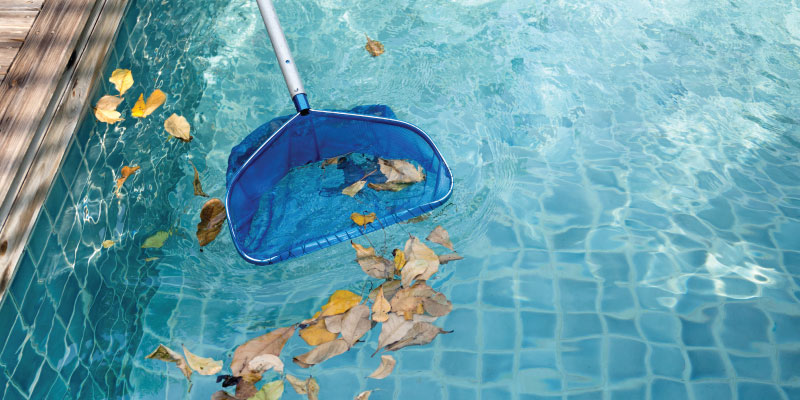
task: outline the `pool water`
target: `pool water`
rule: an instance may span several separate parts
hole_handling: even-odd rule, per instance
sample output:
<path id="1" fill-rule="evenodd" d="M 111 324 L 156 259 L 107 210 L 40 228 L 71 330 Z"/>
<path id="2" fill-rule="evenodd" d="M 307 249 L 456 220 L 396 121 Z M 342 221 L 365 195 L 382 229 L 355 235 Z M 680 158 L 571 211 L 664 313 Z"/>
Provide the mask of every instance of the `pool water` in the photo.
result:
<path id="1" fill-rule="evenodd" d="M 431 345 L 398 350 L 396 370 L 383 381 L 364 378 L 378 365 L 372 354 L 378 333 L 369 333 L 365 344 L 308 371 L 287 363 L 288 373 L 317 378 L 323 399 L 349 399 L 364 390 L 377 389 L 370 399 L 800 399 L 800 120 L 800 5 L 796 1 L 580 0 L 476 0 L 382 1 L 278 0 L 276 6 L 314 108 L 348 109 L 361 104 L 384 104 L 431 136 L 454 172 L 453 198 L 424 222 L 394 226 L 368 236 L 378 249 L 400 245 L 409 233 L 424 237 L 438 223 L 447 228 L 463 260 L 443 266 L 431 285 L 453 301 L 454 311 L 436 323 L 454 333 L 437 337 Z M 308 318 L 335 289 L 363 290 L 364 280 L 349 245 L 342 244 L 273 266 L 253 266 L 238 258 L 226 230 L 201 253 L 194 235 L 203 198 L 193 196 L 191 160 L 200 171 L 206 194 L 224 197 L 228 151 L 261 123 L 293 111 L 253 0 L 133 0 L 105 70 L 130 68 L 136 81 L 120 108 L 130 108 L 138 94 L 160 88 L 168 94 L 167 104 L 145 120 L 129 118 L 111 127 L 86 116 L 64 161 L 0 311 L 0 393 L 2 398 L 65 398 L 207 399 L 220 387 L 213 378 L 195 374 L 191 390 L 177 367 L 143 358 L 160 344 L 229 362 L 236 346 L 267 331 Z M 193 142 L 166 141 L 162 119 L 175 111 L 192 123 Z M 116 197 L 113 185 L 123 164 L 142 166 Z M 173 232 L 161 249 L 140 249 L 145 238 L 159 231 Z M 365 34 L 384 43 L 386 53 L 374 59 L 364 50 Z M 285 360 L 308 349 L 297 336 L 284 349 Z M 113 91 L 104 81 L 93 98 Z M 301 398 L 288 387 L 284 399 Z"/>

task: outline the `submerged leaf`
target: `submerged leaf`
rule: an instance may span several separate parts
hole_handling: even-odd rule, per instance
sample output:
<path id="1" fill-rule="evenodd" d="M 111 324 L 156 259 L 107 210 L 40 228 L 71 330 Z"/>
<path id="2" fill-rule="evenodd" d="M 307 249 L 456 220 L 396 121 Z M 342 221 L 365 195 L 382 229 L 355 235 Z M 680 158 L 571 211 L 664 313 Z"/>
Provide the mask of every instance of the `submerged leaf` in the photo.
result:
<path id="1" fill-rule="evenodd" d="M 335 340 L 339 334 L 330 332 L 326 328 L 325 318 L 319 318 L 315 322 L 300 330 L 299 333 L 300 336 L 308 345 L 315 346 Z"/>
<path id="2" fill-rule="evenodd" d="M 211 399 L 212 400 L 239 400 L 232 396 L 224 390 L 220 390 L 212 394 Z"/>
<path id="3" fill-rule="evenodd" d="M 258 392 L 253 396 L 247 400 L 279 400 L 282 396 L 284 389 L 284 383 L 282 379 L 280 379 L 264 384 Z M 240 398 L 237 394 L 237 398 Z"/>
<path id="4" fill-rule="evenodd" d="M 342 190 L 342 194 L 349 195 L 347 196 L 353 197 L 360 191 L 362 190 L 366 182 L 367 181 L 361 180 L 360 180 L 350 185 Z"/>
<path id="5" fill-rule="evenodd" d="M 192 353 L 183 345 L 183 350 L 188 364 L 192 369 L 202 375 L 212 375 L 221 371 L 223 365 L 222 361 L 217 361 L 211 358 L 200 357 Z"/>
<path id="6" fill-rule="evenodd" d="M 105 248 L 109 248 L 111 247 L 116 243 L 112 240 L 106 240 L 102 242 L 102 247 Z"/>
<path id="7" fill-rule="evenodd" d="M 336 290 L 330 297 L 327 303 L 321 307 L 322 311 L 320 317 L 325 317 L 344 313 L 361 302 L 361 296 L 346 290 Z"/>
<path id="8" fill-rule="evenodd" d="M 203 191 L 201 182 L 199 178 L 199 173 L 197 169 L 194 164 L 190 161 L 190 163 L 192 166 L 194 170 L 194 178 L 193 183 L 194 191 L 194 195 L 199 196 L 205 197 L 209 197 L 210 196 Z"/>
<path id="9" fill-rule="evenodd" d="M 394 263 L 395 271 L 399 274 L 402 269 L 405 265 L 406 263 L 406 259 L 405 254 L 402 250 L 398 249 L 394 249 L 392 253 L 394 257 Z"/>
<path id="10" fill-rule="evenodd" d="M 449 237 L 449 233 L 439 224 L 426 238 L 426 240 L 439 244 L 453 251 L 454 251 L 454 247 Z"/>
<path id="11" fill-rule="evenodd" d="M 185 142 L 190 142 L 193 138 L 190 134 L 191 129 L 189 124 L 187 120 L 182 116 L 178 116 L 177 114 L 173 114 L 165 120 L 164 125 L 166 131 L 171 135 Z"/>
<path id="12" fill-rule="evenodd" d="M 410 330 L 406 333 L 404 337 L 397 341 L 386 346 L 386 349 L 390 351 L 395 351 L 405 347 L 416 345 L 422 345 L 430 343 L 438 334 L 442 333 L 445 334 L 453 332 L 451 331 L 445 331 L 442 329 L 427 322 L 416 322 Z"/>
<path id="13" fill-rule="evenodd" d="M 131 71 L 128 69 L 117 69 L 112 72 L 109 82 L 115 85 L 115 87 L 118 91 L 120 96 L 124 94 L 133 84 L 134 82 Z"/>
<path id="14" fill-rule="evenodd" d="M 306 381 L 307 398 L 310 400 L 318 400 L 318 396 L 320 388 L 318 383 L 313 377 L 309 377 Z"/>
<path id="15" fill-rule="evenodd" d="M 223 223 L 227 219 L 225 207 L 220 200 L 216 198 L 212 198 L 205 203 L 202 208 L 200 214 L 201 221 L 197 224 L 197 230 L 196 234 L 200 247 L 205 246 L 216 238 L 220 231 Z"/>
<path id="16" fill-rule="evenodd" d="M 419 182 L 425 179 L 425 174 L 422 167 L 417 167 L 405 160 L 391 159 L 385 159 L 379 158 L 378 160 L 381 172 L 385 175 L 387 179 L 386 183 L 414 183 Z"/>
<path id="17" fill-rule="evenodd" d="M 391 191 L 396 192 L 404 189 L 411 185 L 411 183 L 404 183 L 388 182 L 386 183 L 369 183 L 368 186 L 370 188 L 377 191 Z"/>
<path id="18" fill-rule="evenodd" d="M 160 231 L 147 238 L 142 245 L 141 248 L 161 248 L 164 244 L 167 239 L 170 235 L 170 233 L 165 231 Z"/>
<path id="19" fill-rule="evenodd" d="M 166 94 L 157 88 L 154 92 L 152 92 L 145 103 L 143 98 L 143 94 L 141 94 L 132 110 L 131 115 L 134 117 L 143 118 L 149 116 L 166 101 Z"/>
<path id="20" fill-rule="evenodd" d="M 395 366 L 396 362 L 394 358 L 390 355 L 381 355 L 381 363 L 377 369 L 367 377 L 377 379 L 382 379 L 389 375 L 393 370 Z"/>
<path id="21" fill-rule="evenodd" d="M 321 166 L 323 169 L 328 166 L 330 165 L 334 165 L 338 164 L 343 157 L 333 157 L 325 160 L 323 162 Z"/>
<path id="22" fill-rule="evenodd" d="M 376 353 L 382 348 L 388 345 L 396 342 L 403 338 L 410 329 L 414 326 L 415 322 L 413 321 L 408 321 L 401 316 L 395 313 L 390 313 L 387 321 L 382 324 L 378 342 L 378 349 L 374 352 Z"/>
<path id="23" fill-rule="evenodd" d="M 342 326 L 341 333 L 342 337 L 347 343 L 351 347 L 367 332 L 372 328 L 372 323 L 370 319 L 370 310 L 368 306 L 361 304 L 349 310 L 345 315 L 342 321 Z"/>
<path id="24" fill-rule="evenodd" d="M 174 362 L 177 366 L 182 372 L 187 380 L 191 378 L 192 371 L 186 363 L 183 357 L 178 353 L 159 343 L 159 346 L 150 354 L 145 357 L 149 359 L 155 359 L 167 362 Z"/>
<path id="25" fill-rule="evenodd" d="M 94 110 L 96 118 L 100 121 L 112 124 L 119 121 L 122 121 L 121 115 L 116 109 L 117 107 L 123 99 L 115 96 L 105 95 L 97 103 Z"/>
<path id="26" fill-rule="evenodd" d="M 427 280 L 438 271 L 439 262 L 436 254 L 416 237 L 412 236 L 406 243 L 404 251 L 407 261 L 402 271 L 402 281 L 404 287 L 408 287 L 414 279 Z"/>
<path id="27" fill-rule="evenodd" d="M 453 261 L 461 260 L 464 258 L 458 254 L 454 252 L 455 253 L 444 254 L 446 255 L 440 255 L 438 258 L 441 265 L 447 264 L 448 262 Z"/>
<path id="28" fill-rule="evenodd" d="M 250 361 L 263 354 L 271 354 L 276 356 L 280 355 L 282 349 L 290 337 L 294 334 L 295 326 L 279 328 L 266 334 L 250 340 L 241 345 L 235 350 L 231 364 L 231 371 L 234 376 L 242 376 L 251 372 L 249 365 Z"/>
<path id="29" fill-rule="evenodd" d="M 347 351 L 349 347 L 347 343 L 344 339 L 339 339 L 325 343 L 315 347 L 309 352 L 293 358 L 293 361 L 302 368 L 308 368 Z"/>
<path id="30" fill-rule="evenodd" d="M 388 314 L 391 310 L 390 304 L 384 296 L 383 291 L 383 286 L 380 286 L 372 307 L 372 320 L 378 322 L 385 322 L 388 318 Z"/>
<path id="31" fill-rule="evenodd" d="M 255 357 L 248 363 L 248 367 L 253 374 L 261 374 L 266 371 L 273 369 L 279 373 L 283 373 L 284 365 L 280 358 L 275 355 L 271 354 L 262 354 Z"/>
<path id="32" fill-rule="evenodd" d="M 131 111 L 131 116 L 135 117 L 140 118 L 144 117 L 145 105 L 143 94 L 141 94 Z"/>
<path id="33" fill-rule="evenodd" d="M 367 43 L 365 47 L 371 56 L 376 57 L 384 53 L 384 47 L 382 43 L 376 40 L 372 40 L 369 36 L 365 34 L 367 41 Z"/>
<path id="34" fill-rule="evenodd" d="M 135 172 L 141 168 L 138 166 L 131 167 L 125 166 L 123 166 L 121 170 L 120 178 L 117 179 L 116 184 L 116 188 L 117 190 L 121 188 L 124 183 L 128 178 L 131 175 Z"/>
<path id="35" fill-rule="evenodd" d="M 366 248 L 356 243 L 351 241 L 351 245 L 356 251 L 357 258 L 356 260 L 366 274 L 375 278 L 382 279 L 391 278 L 394 274 L 394 264 L 390 261 L 382 257 L 375 255 L 375 248 Z"/>
<path id="36" fill-rule="evenodd" d="M 354 400 L 368 400 L 372 392 L 372 390 L 370 390 L 362 392 L 355 397 Z"/>
<path id="37" fill-rule="evenodd" d="M 364 215 L 354 212 L 350 216 L 354 223 L 360 226 L 364 227 L 366 224 L 374 222 L 376 217 L 376 213 L 372 213 Z"/>
<path id="38" fill-rule="evenodd" d="M 297 394 L 303 395 L 307 394 L 307 384 L 308 380 L 302 380 L 290 374 L 286 374 L 285 378 L 295 390 Z"/>

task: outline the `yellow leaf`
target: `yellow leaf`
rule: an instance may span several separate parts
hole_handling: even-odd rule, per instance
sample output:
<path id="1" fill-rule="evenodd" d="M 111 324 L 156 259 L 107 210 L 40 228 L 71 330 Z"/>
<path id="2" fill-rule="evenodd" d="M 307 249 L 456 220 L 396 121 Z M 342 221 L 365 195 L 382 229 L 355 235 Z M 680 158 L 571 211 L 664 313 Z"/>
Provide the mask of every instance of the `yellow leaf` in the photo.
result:
<path id="1" fill-rule="evenodd" d="M 134 81 L 132 77 L 131 71 L 127 69 L 117 69 L 113 71 L 109 81 L 114 84 L 119 93 L 120 97 L 122 95 L 133 85 Z"/>
<path id="2" fill-rule="evenodd" d="M 147 238 L 143 244 L 142 244 L 141 248 L 158 248 L 162 247 L 169 236 L 169 232 L 164 231 L 160 231 L 155 234 Z"/>
<path id="3" fill-rule="evenodd" d="M 159 257 L 147 257 L 149 258 L 145 258 L 145 262 L 147 262 L 154 261 L 159 259 Z"/>
<path id="4" fill-rule="evenodd" d="M 123 120 L 120 113 L 116 109 L 122 100 L 123 99 L 115 96 L 106 95 L 99 99 L 94 109 L 95 115 L 99 121 L 111 124 Z"/>
<path id="5" fill-rule="evenodd" d="M 394 276 L 394 266 L 392 262 L 382 257 L 375 254 L 374 248 L 366 248 L 356 243 L 351 241 L 351 245 L 356 251 L 357 258 L 356 260 L 364 272 L 375 278 L 384 279 L 390 278 Z"/>
<path id="6" fill-rule="evenodd" d="M 182 371 L 186 379 L 190 379 L 192 372 L 181 355 L 165 346 L 160 344 L 153 352 L 144 358 L 151 359 L 155 359 L 167 362 L 172 362 L 176 363 L 177 367 Z"/>
<path id="7" fill-rule="evenodd" d="M 438 271 L 439 262 L 438 257 L 435 253 L 417 238 L 412 235 L 406 243 L 404 250 L 407 260 L 405 267 L 403 268 L 401 276 L 404 287 L 409 287 L 414 279 L 423 280 L 427 280 Z"/>
<path id="8" fill-rule="evenodd" d="M 402 250 L 398 249 L 394 249 L 393 251 L 394 261 L 395 270 L 399 272 L 402 271 L 403 266 L 407 263 L 406 262 L 405 254 Z"/>
<path id="9" fill-rule="evenodd" d="M 326 329 L 325 319 L 321 318 L 316 321 L 299 332 L 300 337 L 307 343 L 312 346 L 315 346 L 332 341 L 337 338 L 338 334 L 330 332 Z"/>
<path id="10" fill-rule="evenodd" d="M 377 183 L 379 184 L 372 183 L 368 183 L 368 187 L 376 191 L 391 191 L 396 192 L 402 190 L 411 185 L 411 183 L 397 183 L 393 182 L 391 183 Z"/>
<path id="11" fill-rule="evenodd" d="M 320 317 L 324 317 L 344 313 L 361 302 L 361 296 L 346 290 L 337 290 L 332 294 L 327 303 L 321 307 L 322 311 Z"/>
<path id="12" fill-rule="evenodd" d="M 347 196 L 353 197 L 363 188 L 366 182 L 367 181 L 361 180 L 360 180 L 350 185 L 342 190 L 342 194 L 349 195 Z"/>
<path id="13" fill-rule="evenodd" d="M 322 163 L 321 168 L 323 168 L 323 169 L 327 166 L 331 165 L 335 165 L 339 163 L 342 157 L 333 157 L 328 159 L 327 159 Z"/>
<path id="14" fill-rule="evenodd" d="M 365 34 L 367 41 L 365 48 L 369 52 L 371 56 L 376 57 L 384 53 L 384 48 L 383 44 L 378 41 L 373 40 L 369 38 L 369 36 Z"/>
<path id="15" fill-rule="evenodd" d="M 187 120 L 183 117 L 176 114 L 172 114 L 164 123 L 165 130 L 171 135 L 185 142 L 189 142 L 192 140 L 192 136 L 190 134 L 190 126 Z"/>
<path id="16" fill-rule="evenodd" d="M 369 378 L 378 379 L 382 379 L 389 375 L 393 370 L 395 366 L 396 362 L 394 358 L 390 355 L 381 355 L 381 362 L 379 366 L 373 373 L 368 376 Z"/>
<path id="17" fill-rule="evenodd" d="M 131 167 L 125 166 L 123 166 L 121 170 L 120 178 L 117 179 L 116 184 L 116 189 L 118 190 L 124 183 L 128 178 L 131 175 L 135 172 L 141 168 L 138 166 Z"/>
<path id="18" fill-rule="evenodd" d="M 367 224 L 375 221 L 376 215 L 374 212 L 366 215 L 358 214 L 360 213 L 353 212 L 350 216 L 354 223 L 358 225 L 363 227 Z"/>
<path id="19" fill-rule="evenodd" d="M 190 368 L 202 375 L 212 375 L 221 371 L 223 365 L 222 361 L 218 361 L 208 358 L 200 357 L 192 353 L 183 345 L 183 350 Z"/>
<path id="20" fill-rule="evenodd" d="M 391 309 L 390 303 L 384 298 L 383 286 L 380 286 L 373 305 L 372 310 L 372 320 L 376 322 L 385 322 L 388 318 L 388 314 Z"/>
<path id="21" fill-rule="evenodd" d="M 166 100 L 166 94 L 162 91 L 157 89 L 148 96 L 144 112 L 145 117 L 151 114 L 163 104 Z"/>
<path id="22" fill-rule="evenodd" d="M 131 114 L 134 117 L 140 118 L 144 117 L 145 108 L 145 104 L 143 94 L 140 94 L 140 96 L 132 109 Z"/>
<path id="23" fill-rule="evenodd" d="M 279 400 L 282 396 L 284 389 L 284 383 L 282 379 L 281 379 L 263 385 L 261 389 L 252 397 L 249 398 L 249 400 Z"/>
<path id="24" fill-rule="evenodd" d="M 102 242 L 103 249 L 104 248 L 108 248 L 112 247 L 115 243 L 114 241 L 110 240 L 106 240 Z"/>
<path id="25" fill-rule="evenodd" d="M 386 183 L 412 183 L 419 182 L 425 179 L 425 174 L 422 167 L 417 167 L 405 160 L 391 159 L 385 159 L 379 158 L 378 160 L 381 172 L 385 175 L 387 179 Z"/>
<path id="26" fill-rule="evenodd" d="M 216 238 L 219 233 L 226 218 L 226 210 L 220 199 L 212 198 L 205 203 L 202 208 L 200 214 L 201 221 L 198 223 L 197 228 L 196 235 L 200 246 L 205 246 Z"/>

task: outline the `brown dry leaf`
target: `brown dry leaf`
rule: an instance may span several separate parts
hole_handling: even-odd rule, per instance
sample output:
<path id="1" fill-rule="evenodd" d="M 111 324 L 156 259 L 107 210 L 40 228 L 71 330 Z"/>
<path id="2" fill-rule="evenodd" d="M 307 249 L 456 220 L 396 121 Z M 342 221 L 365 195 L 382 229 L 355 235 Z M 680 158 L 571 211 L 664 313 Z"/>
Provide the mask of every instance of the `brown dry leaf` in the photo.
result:
<path id="1" fill-rule="evenodd" d="M 341 333 L 342 337 L 347 343 L 351 347 L 367 332 L 372 328 L 372 322 L 370 319 L 370 310 L 368 306 L 360 304 L 348 310 L 342 321 L 342 326 Z"/>
<path id="2" fill-rule="evenodd" d="M 239 400 L 232 396 L 224 390 L 220 390 L 212 394 L 211 399 L 212 400 Z"/>
<path id="3" fill-rule="evenodd" d="M 344 313 L 361 302 L 361 296 L 346 290 L 336 290 L 331 296 L 326 304 L 321 307 L 322 311 L 320 317 L 325 317 Z"/>
<path id="4" fill-rule="evenodd" d="M 306 381 L 307 398 L 310 400 L 318 400 L 318 396 L 320 388 L 318 383 L 313 377 L 309 377 Z"/>
<path id="5" fill-rule="evenodd" d="M 378 349 L 374 352 L 376 353 L 385 346 L 396 342 L 403 338 L 406 334 L 414 326 L 415 322 L 405 320 L 405 318 L 395 313 L 390 313 L 387 321 L 382 324 L 378 342 Z"/>
<path id="6" fill-rule="evenodd" d="M 339 334 L 330 332 L 326 328 L 325 318 L 320 318 L 305 328 L 300 330 L 299 333 L 300 336 L 308 345 L 315 346 L 335 340 Z"/>
<path id="7" fill-rule="evenodd" d="M 423 298 L 422 303 L 423 308 L 426 313 L 432 316 L 436 317 L 440 317 L 448 314 L 452 309 L 452 303 L 448 300 L 444 294 L 437 292 L 433 291 L 435 295 Z"/>
<path id="8" fill-rule="evenodd" d="M 95 115 L 99 121 L 111 124 L 123 120 L 120 113 L 116 109 L 123 99 L 115 96 L 106 95 L 99 99 L 94 109 Z"/>
<path id="9" fill-rule="evenodd" d="M 354 400 L 368 400 L 372 392 L 372 390 L 370 390 L 362 392 L 355 397 Z"/>
<path id="10" fill-rule="evenodd" d="M 295 326 L 276 329 L 266 334 L 250 340 L 241 345 L 235 350 L 231 364 L 231 371 L 233 376 L 242 376 L 251 372 L 249 365 L 250 361 L 262 354 L 271 354 L 276 356 L 280 356 L 280 352 L 288 340 L 295 332 Z"/>
<path id="11" fill-rule="evenodd" d="M 286 374 L 285 377 L 286 379 L 294 389 L 297 394 L 303 395 L 307 394 L 307 385 L 308 379 L 302 380 L 290 374 Z"/>
<path id="12" fill-rule="evenodd" d="M 197 225 L 197 230 L 196 234 L 200 247 L 205 246 L 216 238 L 220 231 L 223 223 L 227 219 L 225 207 L 222 202 L 222 201 L 216 198 L 212 198 L 205 203 L 202 208 L 200 214 L 201 221 Z"/>
<path id="13" fill-rule="evenodd" d="M 339 163 L 342 157 L 333 157 L 323 161 L 321 168 L 325 169 L 324 168 L 330 165 L 335 165 Z"/>
<path id="14" fill-rule="evenodd" d="M 164 125 L 166 131 L 171 135 L 185 142 L 190 142 L 193 138 L 190 134 L 191 129 L 189 124 L 187 120 L 182 116 L 178 116 L 177 114 L 173 114 L 165 120 Z"/>
<path id="15" fill-rule="evenodd" d="M 351 241 L 351 245 L 356 251 L 357 258 L 356 260 L 366 274 L 372 277 L 380 279 L 386 279 L 394 276 L 394 264 L 390 261 L 382 257 L 375 255 L 375 248 L 366 248 L 356 243 Z"/>
<path id="16" fill-rule="evenodd" d="M 251 399 L 256 395 L 258 391 L 254 385 L 255 382 L 247 381 L 249 380 L 242 379 L 237 382 L 236 386 L 235 395 L 237 399 Z"/>
<path id="17" fill-rule="evenodd" d="M 403 289 L 397 292 L 390 302 L 392 311 L 399 315 L 403 315 L 406 320 L 411 320 L 414 314 L 421 314 L 420 307 L 422 307 L 423 301 L 426 298 L 435 296 L 436 292 L 432 289 L 422 280 L 412 286 Z"/>
<path id="18" fill-rule="evenodd" d="M 115 87 L 118 91 L 120 96 L 124 94 L 133 84 L 134 82 L 131 71 L 128 69 L 117 69 L 112 72 L 109 82 L 115 85 Z"/>
<path id="19" fill-rule="evenodd" d="M 415 236 L 410 236 L 410 239 L 406 242 L 404 251 L 407 261 L 402 271 L 401 277 L 404 287 L 408 287 L 414 279 L 427 280 L 438 271 L 439 262 L 436 254 Z"/>
<path id="20" fill-rule="evenodd" d="M 389 159 L 385 159 L 379 158 L 378 160 L 381 172 L 385 175 L 387 179 L 386 183 L 414 183 L 419 182 L 425 179 L 425 174 L 422 167 L 417 167 L 405 160 Z"/>
<path id="21" fill-rule="evenodd" d="M 279 373 L 283 373 L 284 365 L 280 358 L 275 355 L 271 354 L 261 354 L 251 360 L 248 364 L 251 373 L 256 374 L 262 374 L 268 370 L 273 369 Z"/>
<path id="22" fill-rule="evenodd" d="M 373 373 L 368 376 L 369 378 L 378 379 L 382 379 L 389 375 L 393 370 L 395 366 L 396 362 L 394 358 L 390 355 L 381 355 L 381 362 L 379 366 Z"/>
<path id="23" fill-rule="evenodd" d="M 116 190 L 119 190 L 124 183 L 128 178 L 131 175 L 135 172 L 141 168 L 138 166 L 129 167 L 127 166 L 123 166 L 121 170 L 120 176 L 121 177 L 117 179 L 116 184 Z"/>
<path id="24" fill-rule="evenodd" d="M 345 314 L 339 314 L 337 315 L 329 316 L 324 318 L 325 320 L 325 326 L 328 331 L 334 333 L 340 333 L 342 329 L 342 321 Z"/>
<path id="25" fill-rule="evenodd" d="M 394 249 L 392 253 L 394 257 L 394 265 L 396 273 L 399 274 L 402 269 L 405 265 L 406 263 L 406 259 L 405 254 L 402 250 L 398 249 Z"/>
<path id="26" fill-rule="evenodd" d="M 109 248 L 111 247 L 116 243 L 112 240 L 106 240 L 102 242 L 102 247 L 105 248 Z"/>
<path id="27" fill-rule="evenodd" d="M 397 183 L 394 182 L 390 183 L 368 183 L 368 187 L 376 191 L 389 191 L 396 192 L 404 189 L 411 185 L 410 183 Z"/>
<path id="28" fill-rule="evenodd" d="M 197 169 L 194 164 L 190 161 L 190 163 L 192 166 L 194 170 L 194 178 L 193 183 L 194 191 L 194 195 L 199 196 L 205 197 L 209 197 L 210 196 L 203 191 L 201 182 L 199 178 L 199 173 Z"/>
<path id="29" fill-rule="evenodd" d="M 379 288 L 372 307 L 372 320 L 378 322 L 385 322 L 388 318 L 388 314 L 391 310 L 390 304 L 384 296 L 383 291 L 383 287 L 382 284 Z"/>
<path id="30" fill-rule="evenodd" d="M 166 94 L 157 88 L 154 92 L 152 92 L 145 103 L 143 98 L 143 94 L 141 94 L 132 110 L 131 114 L 133 117 L 142 118 L 149 116 L 166 101 Z"/>
<path id="31" fill-rule="evenodd" d="M 439 244 L 451 250 L 451 251 L 455 251 L 452 242 L 450 241 L 449 234 L 440 224 L 426 237 L 426 240 Z"/>
<path id="32" fill-rule="evenodd" d="M 464 258 L 458 254 L 454 252 L 455 253 L 444 254 L 446 255 L 441 255 L 438 257 L 439 261 L 440 264 L 443 265 L 449 263 L 450 261 L 454 261 L 461 260 Z"/>
<path id="33" fill-rule="evenodd" d="M 384 53 L 384 47 L 382 43 L 376 40 L 372 40 L 369 36 L 365 34 L 367 41 L 367 43 L 365 47 L 371 56 L 376 57 Z"/>
<path id="34" fill-rule="evenodd" d="M 364 215 L 354 212 L 350 216 L 354 223 L 358 225 L 363 227 L 367 224 L 375 221 L 376 213 L 372 213 Z"/>
<path id="35" fill-rule="evenodd" d="M 161 344 L 153 352 L 144 358 L 155 359 L 167 362 L 174 362 L 184 375 L 187 380 L 191 378 L 192 372 L 183 357 L 178 353 Z"/>
<path id="36" fill-rule="evenodd" d="M 335 356 L 345 352 L 350 348 L 344 339 L 337 339 L 317 346 L 310 351 L 299 356 L 293 358 L 293 361 L 302 368 L 306 368 L 320 363 Z"/>
<path id="37" fill-rule="evenodd" d="M 445 334 L 453 332 L 451 331 L 445 331 L 442 329 L 427 322 L 416 322 L 410 330 L 399 340 L 386 346 L 386 349 L 390 351 L 395 351 L 408 346 L 429 344 L 439 333 Z"/>
<path id="38" fill-rule="evenodd" d="M 192 353 L 183 345 L 183 350 L 188 364 L 190 368 L 202 375 L 212 375 L 221 371 L 223 365 L 222 361 L 217 361 L 211 358 L 200 357 Z"/>
<path id="39" fill-rule="evenodd" d="M 359 192 L 362 190 L 366 182 L 365 180 L 360 180 L 350 185 L 342 190 L 342 194 L 349 195 L 347 196 L 353 197 Z"/>
<path id="40" fill-rule="evenodd" d="M 388 300 L 391 300 L 398 290 L 402 289 L 402 282 L 398 280 L 387 280 L 376 289 L 373 289 L 368 296 L 371 301 L 375 302 L 377 293 L 379 289 L 382 289 L 384 297 Z"/>
<path id="41" fill-rule="evenodd" d="M 426 213 L 410 219 L 409 220 L 400 222 L 400 224 L 406 224 L 417 223 L 422 222 L 428 219 L 433 214 L 431 213 Z"/>

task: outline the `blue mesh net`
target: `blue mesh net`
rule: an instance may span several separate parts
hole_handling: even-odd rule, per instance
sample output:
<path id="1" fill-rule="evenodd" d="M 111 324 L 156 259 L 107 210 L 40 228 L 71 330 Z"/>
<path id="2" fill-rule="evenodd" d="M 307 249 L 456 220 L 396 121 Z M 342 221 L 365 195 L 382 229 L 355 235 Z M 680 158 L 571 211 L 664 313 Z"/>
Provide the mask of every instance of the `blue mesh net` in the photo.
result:
<path id="1" fill-rule="evenodd" d="M 312 110 L 308 115 L 279 117 L 258 128 L 231 151 L 227 176 L 227 209 L 233 241 L 240 254 L 248 261 L 259 264 L 269 264 L 305 254 L 428 212 L 446 201 L 452 191 L 452 175 L 441 155 L 426 134 L 414 126 L 394 119 L 394 114 L 386 105 L 359 106 L 348 113 Z M 366 188 L 352 198 L 341 193 L 343 189 L 378 168 L 378 157 L 388 159 L 406 159 L 424 168 L 427 178 L 398 192 L 376 191 Z M 352 212 L 377 214 L 377 220 L 363 228 L 356 226 L 350 218 Z M 386 177 L 378 171 L 366 178 L 369 183 L 385 183 Z M 345 155 L 339 163 L 322 168 L 322 160 Z"/>

